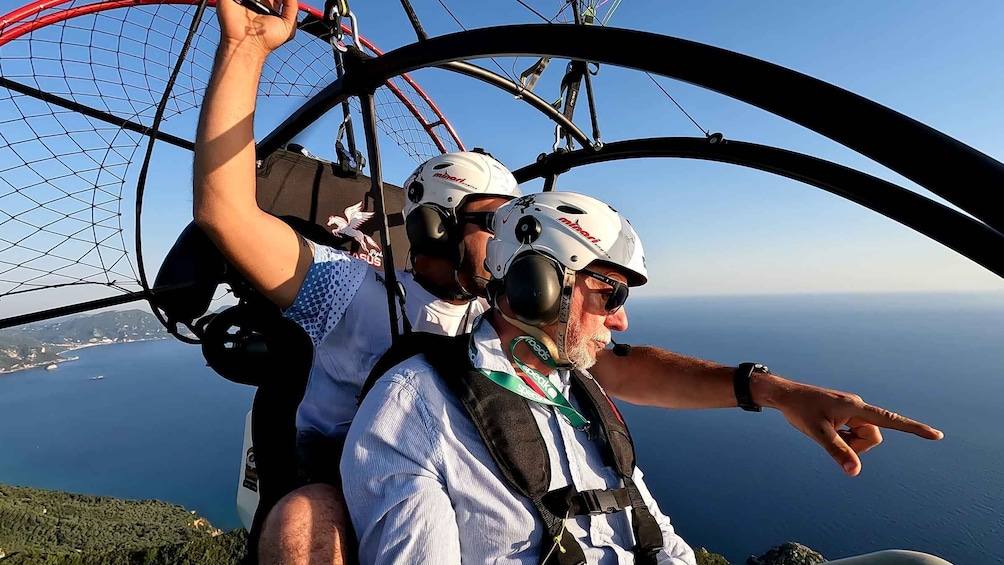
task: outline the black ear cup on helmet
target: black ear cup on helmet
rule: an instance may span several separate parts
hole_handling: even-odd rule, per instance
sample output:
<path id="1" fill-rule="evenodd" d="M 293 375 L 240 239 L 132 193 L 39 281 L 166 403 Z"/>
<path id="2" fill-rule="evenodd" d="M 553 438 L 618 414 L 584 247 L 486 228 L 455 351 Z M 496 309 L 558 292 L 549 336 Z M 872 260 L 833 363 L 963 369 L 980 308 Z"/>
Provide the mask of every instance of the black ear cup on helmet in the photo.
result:
<path id="1" fill-rule="evenodd" d="M 450 259 L 456 261 L 458 260 L 460 242 L 456 222 L 448 213 L 436 206 L 428 205 L 420 205 L 410 212 L 405 221 L 406 231 L 413 255 L 419 254 Z"/>
<path id="2" fill-rule="evenodd" d="M 513 315 L 520 321 L 531 326 L 539 327 L 547 325 L 557 320 L 560 308 L 563 279 L 557 263 L 552 259 L 537 253 L 529 253 L 514 259 L 504 278 L 504 292 Z"/>

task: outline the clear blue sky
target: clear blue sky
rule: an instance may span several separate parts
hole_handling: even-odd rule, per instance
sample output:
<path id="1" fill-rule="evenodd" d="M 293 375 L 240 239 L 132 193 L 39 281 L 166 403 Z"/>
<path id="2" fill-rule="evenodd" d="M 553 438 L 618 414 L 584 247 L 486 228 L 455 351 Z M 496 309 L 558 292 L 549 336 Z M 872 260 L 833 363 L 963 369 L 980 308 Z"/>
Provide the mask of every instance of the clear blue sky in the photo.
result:
<path id="1" fill-rule="evenodd" d="M 561 176 L 558 189 L 581 191 L 607 200 L 631 219 L 645 241 L 652 281 L 641 293 L 649 295 L 720 295 L 811 292 L 1004 291 L 1004 281 L 952 251 L 884 217 L 823 191 L 768 174 L 722 164 L 683 160 L 638 160 L 592 166 Z M 685 38 L 737 51 L 814 76 L 874 100 L 932 126 L 1000 160 L 1004 160 L 1004 114 L 1000 93 L 1004 91 L 1004 3 L 993 1 L 950 3 L 906 1 L 822 3 L 786 2 L 692 2 L 624 0 L 609 24 Z M 467 147 L 484 146 L 513 169 L 528 163 L 553 143 L 553 125 L 512 96 L 443 71 L 425 70 L 413 74 L 454 124 Z M 658 79 L 705 129 L 723 132 L 727 138 L 778 146 L 842 163 L 914 189 L 909 181 L 817 134 L 745 104 L 687 85 L 662 78 Z M 699 131 L 643 74 L 604 66 L 595 80 L 603 141 L 658 135 L 700 135 Z M 152 278 L 164 254 L 191 216 L 191 158 L 187 152 L 157 147 L 143 222 L 148 271 Z M 352 1 L 364 35 L 386 51 L 415 38 L 397 0 Z M 466 27 L 540 21 L 514 1 L 486 2 L 446 2 Z M 416 0 L 414 5 L 430 35 L 459 30 L 437 0 Z M 416 162 L 384 140 L 385 180 L 400 184 Z M 303 133 L 298 140 L 318 155 L 330 158 L 333 132 L 330 119 Z M 274 98 L 260 103 L 257 119 L 261 136 L 294 104 Z M 554 60 L 534 92 L 553 101 L 565 62 Z M 0 302 L 0 316 L 45 304 L 39 297 Z M 549 17 L 558 11 L 558 1 L 533 0 L 529 3 Z M 516 75 L 534 61 L 498 60 L 505 70 Z M 196 113 L 190 110 L 171 126 L 190 133 Z M 580 126 L 589 132 L 584 100 L 577 115 Z M 0 12 L 7 12 L 22 2 L 0 0 Z"/>

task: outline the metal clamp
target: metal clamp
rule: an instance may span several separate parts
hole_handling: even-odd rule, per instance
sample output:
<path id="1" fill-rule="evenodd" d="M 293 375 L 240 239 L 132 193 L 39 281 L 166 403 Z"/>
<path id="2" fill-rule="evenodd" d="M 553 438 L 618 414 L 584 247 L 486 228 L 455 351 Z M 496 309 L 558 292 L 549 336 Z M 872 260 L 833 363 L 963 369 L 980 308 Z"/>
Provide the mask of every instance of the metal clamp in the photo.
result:
<path id="1" fill-rule="evenodd" d="M 346 47 L 343 42 L 344 36 L 342 29 L 342 22 L 345 17 L 349 18 L 351 24 L 350 33 L 353 43 L 356 47 L 360 46 L 359 40 L 358 21 L 354 13 L 348 8 L 348 4 L 343 0 L 335 0 L 329 2 L 326 7 L 326 11 L 324 15 L 325 20 L 330 21 L 331 36 L 329 40 L 333 48 L 341 52 L 346 52 Z"/>
<path id="2" fill-rule="evenodd" d="M 555 125 L 555 139 L 552 148 L 552 152 L 557 152 L 560 144 L 562 140 L 562 129 L 560 125 Z M 567 147 L 567 140 L 566 142 L 566 149 Z"/>

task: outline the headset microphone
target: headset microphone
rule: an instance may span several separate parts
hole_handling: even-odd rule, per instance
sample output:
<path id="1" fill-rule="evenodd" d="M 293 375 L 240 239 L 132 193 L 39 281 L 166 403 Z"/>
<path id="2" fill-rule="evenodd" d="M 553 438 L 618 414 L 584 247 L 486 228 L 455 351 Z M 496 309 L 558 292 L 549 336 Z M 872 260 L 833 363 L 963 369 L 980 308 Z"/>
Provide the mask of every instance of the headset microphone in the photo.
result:
<path id="1" fill-rule="evenodd" d="M 614 346 L 612 350 L 615 355 L 623 357 L 628 355 L 630 351 L 632 346 L 628 344 L 619 344 L 614 341 L 611 336 L 611 342 Z"/>

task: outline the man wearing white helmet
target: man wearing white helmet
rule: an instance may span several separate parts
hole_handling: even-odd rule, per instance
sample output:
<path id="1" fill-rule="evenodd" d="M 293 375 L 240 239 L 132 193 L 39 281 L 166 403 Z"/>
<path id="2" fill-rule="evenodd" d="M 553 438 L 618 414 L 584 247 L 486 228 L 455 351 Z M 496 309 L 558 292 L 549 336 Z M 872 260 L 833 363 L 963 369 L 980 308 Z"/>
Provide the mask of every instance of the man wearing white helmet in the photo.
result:
<path id="1" fill-rule="evenodd" d="M 313 339 L 316 352 L 308 390 L 297 414 L 297 425 L 310 446 L 309 435 L 338 440 L 353 417 L 359 387 L 373 363 L 391 345 L 385 289 L 377 273 L 365 261 L 307 241 L 280 220 L 260 210 L 255 199 L 255 150 L 253 126 L 257 88 L 267 56 L 296 33 L 297 0 L 262 0 L 283 13 L 281 17 L 259 15 L 234 2 L 217 3 L 221 39 L 201 111 L 196 140 L 194 170 L 194 216 L 197 223 L 257 290 L 297 321 Z M 463 157 L 446 155 L 421 166 L 408 183 L 408 231 L 414 251 L 414 275 L 398 275 L 407 290 L 406 315 L 402 317 L 413 329 L 450 335 L 464 332 L 483 307 L 473 296 L 482 295 L 489 276 L 482 268 L 489 214 L 518 191 L 510 173 L 487 156 L 472 153 Z M 746 391 L 747 408 L 755 402 L 780 409 L 792 424 L 820 443 L 852 476 L 861 468 L 856 454 L 875 446 L 882 438 L 875 423 L 934 439 L 941 435 L 934 429 L 864 404 L 858 397 L 748 371 L 736 391 Z M 629 402 L 674 408 L 736 407 L 738 398 L 732 393 L 734 369 L 653 348 L 635 347 L 627 357 L 617 357 L 609 350 L 600 351 L 593 372 L 612 394 Z M 331 477 L 320 478 L 280 502 L 270 516 L 261 544 L 263 563 L 342 563 L 346 523 L 338 488 L 323 483 Z M 337 468 L 337 450 L 328 450 L 329 470 Z M 847 422 L 854 432 L 836 432 Z"/>
<path id="2" fill-rule="evenodd" d="M 355 413 L 361 385 L 375 362 L 392 344 L 386 290 L 379 272 L 361 258 L 309 241 L 285 223 L 259 209 L 256 198 L 254 116 L 258 83 L 267 56 L 296 33 L 296 0 L 284 4 L 281 17 L 257 15 L 234 2 L 219 2 L 216 9 L 221 35 L 196 134 L 193 211 L 195 221 L 248 281 L 308 333 L 314 345 L 314 359 L 307 387 L 296 414 L 298 462 L 305 485 L 284 497 L 270 510 L 264 522 L 256 515 L 255 528 L 261 524 L 257 555 L 261 563 L 350 563 L 353 545 L 337 476 L 341 442 Z M 406 226 L 412 249 L 413 273 L 397 272 L 407 298 L 400 329 L 451 335 L 468 331 L 473 320 L 483 311 L 483 286 L 488 277 L 483 268 L 487 218 L 503 202 L 520 194 L 511 172 L 487 154 L 472 152 L 437 156 L 420 166 L 407 182 Z M 281 3 L 264 0 L 275 9 Z"/>
<path id="3" fill-rule="evenodd" d="M 492 279 L 487 288 L 492 306 L 471 334 L 415 346 L 423 352 L 393 367 L 368 391 L 348 435 L 342 463 L 346 499 L 359 541 L 361 563 L 524 563 L 627 562 L 695 564 L 694 553 L 659 510 L 634 463 L 633 447 L 607 431 L 624 427 L 619 414 L 587 372 L 615 332 L 628 327 L 623 307 L 629 288 L 647 282 L 639 240 L 625 220 L 609 206 L 588 196 L 561 191 L 524 196 L 503 205 L 495 214 L 485 262 Z M 604 445 L 612 445 L 618 465 L 608 465 Z M 599 505 L 590 513 L 589 496 Z"/>
<path id="4" fill-rule="evenodd" d="M 448 336 L 412 335 L 380 361 L 390 368 L 368 388 L 348 435 L 341 463 L 347 505 L 359 540 L 360 563 L 511 563 L 565 565 L 588 563 L 696 564 L 695 552 L 676 532 L 646 488 L 626 425 L 613 403 L 588 371 L 611 340 L 611 332 L 628 328 L 625 306 L 630 288 L 648 282 L 641 241 L 627 220 L 606 204 L 588 196 L 562 191 L 523 196 L 501 206 L 494 216 L 484 264 L 492 276 L 487 288 L 492 308 L 479 319 L 471 335 Z M 849 564 L 947 565 L 941 558 L 909 551 L 887 551 L 838 561 Z"/>

